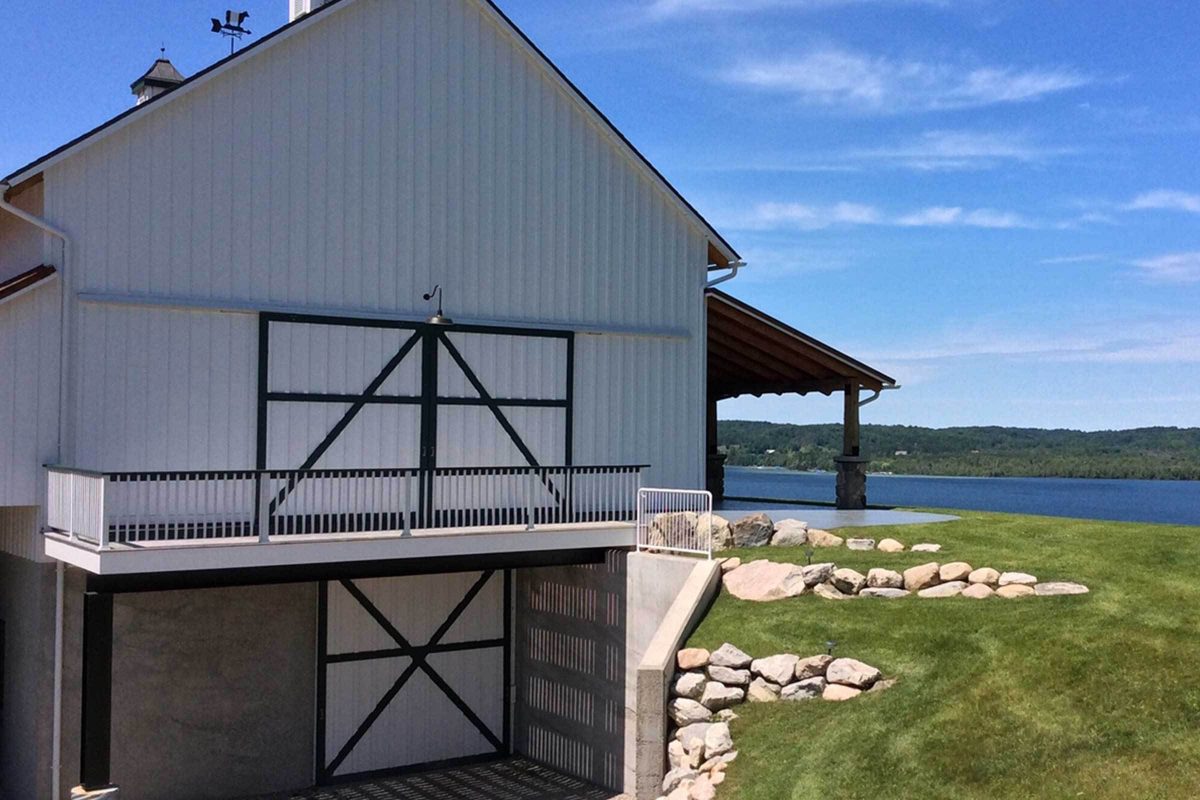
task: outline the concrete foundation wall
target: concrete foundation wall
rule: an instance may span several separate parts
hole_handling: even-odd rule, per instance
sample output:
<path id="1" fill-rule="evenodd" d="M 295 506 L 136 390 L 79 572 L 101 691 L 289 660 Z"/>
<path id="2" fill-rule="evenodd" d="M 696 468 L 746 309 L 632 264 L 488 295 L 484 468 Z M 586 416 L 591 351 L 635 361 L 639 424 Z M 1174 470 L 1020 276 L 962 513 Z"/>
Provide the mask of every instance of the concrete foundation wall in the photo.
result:
<path id="1" fill-rule="evenodd" d="M 212 800 L 305 787 L 313 782 L 317 586 L 310 584 L 117 595 L 114 607 L 114 626 L 112 780 L 121 787 L 122 795 L 143 800 Z"/>

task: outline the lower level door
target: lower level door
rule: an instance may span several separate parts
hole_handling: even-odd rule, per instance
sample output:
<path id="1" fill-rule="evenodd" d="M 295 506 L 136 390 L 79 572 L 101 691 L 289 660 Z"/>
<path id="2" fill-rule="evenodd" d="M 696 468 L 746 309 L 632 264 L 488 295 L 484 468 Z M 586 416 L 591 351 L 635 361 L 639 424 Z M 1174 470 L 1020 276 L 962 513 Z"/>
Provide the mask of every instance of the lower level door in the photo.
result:
<path id="1" fill-rule="evenodd" d="M 508 753 L 510 575 L 500 570 L 446 574 L 324 582 L 320 590 L 318 689 L 318 781 L 324 783 L 360 776 L 435 766 Z"/>

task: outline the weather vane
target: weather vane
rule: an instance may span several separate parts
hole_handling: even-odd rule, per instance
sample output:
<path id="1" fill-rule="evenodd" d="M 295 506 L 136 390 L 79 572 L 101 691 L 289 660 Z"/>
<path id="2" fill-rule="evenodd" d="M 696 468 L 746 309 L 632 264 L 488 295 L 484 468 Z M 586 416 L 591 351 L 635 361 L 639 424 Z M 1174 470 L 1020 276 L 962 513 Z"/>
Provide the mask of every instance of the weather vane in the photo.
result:
<path id="1" fill-rule="evenodd" d="M 211 18 L 211 31 L 228 38 L 230 43 L 230 54 L 234 54 L 235 43 L 241 40 L 242 36 L 252 34 L 250 30 L 244 27 L 244 21 L 250 16 L 248 11 L 240 11 L 226 10 L 224 24 L 218 18 Z"/>

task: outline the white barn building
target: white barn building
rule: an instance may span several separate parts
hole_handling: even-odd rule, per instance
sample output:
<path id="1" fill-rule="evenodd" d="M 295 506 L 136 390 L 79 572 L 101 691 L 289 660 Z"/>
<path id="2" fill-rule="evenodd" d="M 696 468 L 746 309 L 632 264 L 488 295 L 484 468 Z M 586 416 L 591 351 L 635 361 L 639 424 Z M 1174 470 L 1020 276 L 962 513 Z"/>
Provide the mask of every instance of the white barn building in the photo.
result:
<path id="1" fill-rule="evenodd" d="M 397 771 L 517 754 L 610 789 L 635 791 L 629 670 L 646 641 L 630 601 L 637 487 L 702 488 L 713 435 L 705 286 L 715 270 L 738 268 L 738 254 L 490 1 L 484 0 L 292 0 L 293 22 L 181 83 L 164 61 L 136 82 L 137 106 L 5 178 L 0 191 L 0 629 L 4 650 L 0 796 L 61 799 L 73 786 L 140 799 L 245 797 Z M 853 368 L 809 388 L 878 388 L 889 380 L 835 353 L 819 358 Z"/>

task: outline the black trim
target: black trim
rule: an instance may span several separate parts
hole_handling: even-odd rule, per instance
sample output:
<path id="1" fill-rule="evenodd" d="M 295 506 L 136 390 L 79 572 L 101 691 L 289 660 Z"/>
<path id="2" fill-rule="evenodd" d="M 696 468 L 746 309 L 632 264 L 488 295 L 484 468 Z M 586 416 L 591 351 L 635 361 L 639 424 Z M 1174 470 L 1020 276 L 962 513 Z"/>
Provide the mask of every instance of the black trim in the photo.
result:
<path id="1" fill-rule="evenodd" d="M 89 573 L 86 577 L 88 591 L 119 593 L 132 593 L 226 587 L 270 585 L 331 580 L 372 578 L 427 574 L 475 572 L 487 569 L 502 569 L 603 563 L 605 553 L 613 547 L 552 550 L 535 549 L 496 554 L 480 553 L 464 556 L 448 556 L 324 564 L 312 564 L 119 575 L 98 575 Z M 533 536 L 529 546 L 536 547 L 537 536 Z"/>
<path id="2" fill-rule="evenodd" d="M 564 465 L 573 466 L 574 412 L 575 384 L 575 353 L 576 337 L 573 333 L 567 341 L 566 384 L 566 407 L 564 457 Z"/>
<path id="3" fill-rule="evenodd" d="M 316 685 L 316 714 L 314 783 L 319 782 L 326 762 L 326 709 L 327 679 L 326 672 L 328 644 L 328 581 L 322 579 L 318 584 L 317 654 Z"/>
<path id="4" fill-rule="evenodd" d="M 512 755 L 512 696 L 513 626 L 514 622 L 513 607 L 513 575 L 511 569 L 504 569 L 503 625 L 504 657 L 503 672 L 503 739 L 505 755 Z"/>
<path id="5" fill-rule="evenodd" d="M 113 609 L 113 594 L 88 591 L 83 596 L 83 611 L 80 764 L 80 783 L 87 791 L 107 788 L 110 784 Z"/>
<path id="6" fill-rule="evenodd" d="M 401 657 L 406 656 L 413 652 L 418 651 L 428 654 L 445 653 L 484 649 L 500 648 L 505 646 L 505 641 L 502 637 L 498 639 L 481 640 L 443 644 L 433 646 L 405 648 L 390 648 L 378 650 L 343 653 L 328 656 L 325 663 L 343 663 Z"/>
<path id="7" fill-rule="evenodd" d="M 399 396 L 377 395 L 363 398 L 359 395 L 345 394 L 299 393 L 279 393 L 273 392 L 267 394 L 267 401 L 272 402 L 312 403 L 317 404 L 344 404 L 361 402 L 370 405 L 421 405 L 424 399 L 419 396 Z M 513 398 L 493 398 L 492 403 L 505 407 L 568 408 L 569 400 Z M 436 398 L 439 405 L 446 406 L 486 406 L 489 402 L 477 397 L 451 397 L 440 395 Z"/>

